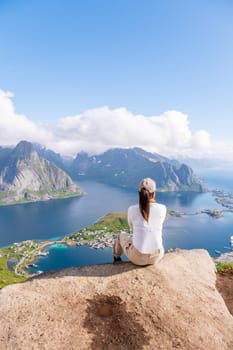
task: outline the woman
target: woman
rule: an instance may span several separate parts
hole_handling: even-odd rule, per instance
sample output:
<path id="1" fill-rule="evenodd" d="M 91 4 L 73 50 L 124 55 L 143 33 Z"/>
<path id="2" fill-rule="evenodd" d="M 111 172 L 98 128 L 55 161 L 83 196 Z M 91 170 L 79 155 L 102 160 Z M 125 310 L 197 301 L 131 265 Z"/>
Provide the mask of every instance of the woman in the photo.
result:
<path id="1" fill-rule="evenodd" d="M 157 263 L 163 257 L 164 253 L 162 238 L 162 231 L 163 225 L 166 215 L 166 208 L 163 204 L 156 203 L 155 198 L 156 185 L 155 181 L 150 178 L 144 178 L 139 184 L 139 204 L 130 206 L 128 210 L 128 222 L 130 229 L 133 233 L 132 239 L 128 234 L 124 232 L 120 234 L 118 238 L 114 243 L 113 252 L 114 258 L 114 262 L 121 261 L 121 255 L 124 251 L 125 254 L 132 263 L 143 266 Z"/>

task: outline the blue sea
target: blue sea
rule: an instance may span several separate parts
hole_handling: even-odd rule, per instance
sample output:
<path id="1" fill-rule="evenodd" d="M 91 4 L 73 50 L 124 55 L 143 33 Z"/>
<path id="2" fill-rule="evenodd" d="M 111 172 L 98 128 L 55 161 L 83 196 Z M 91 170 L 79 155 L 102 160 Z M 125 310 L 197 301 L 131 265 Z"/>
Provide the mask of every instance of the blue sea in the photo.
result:
<path id="1" fill-rule="evenodd" d="M 137 203 L 137 195 L 136 191 L 130 191 L 90 181 L 84 181 L 79 183 L 86 193 L 83 197 L 19 205 L 0 207 L 0 247 L 28 239 L 44 240 L 49 239 L 56 240 L 60 237 L 80 229 L 95 222 L 101 217 L 110 212 L 117 211 L 126 211 L 129 205 Z M 165 250 L 173 247 L 186 249 L 201 248 L 207 249 L 211 255 L 215 257 L 215 250 L 223 252 L 229 251 L 229 240 L 233 232 L 233 213 L 225 212 L 224 217 L 217 219 L 204 214 L 193 215 L 203 209 L 209 208 L 224 209 L 216 201 L 211 192 L 200 193 L 186 192 L 176 192 L 172 193 L 157 193 L 157 201 L 166 205 L 169 210 L 178 210 L 189 214 L 182 217 L 171 217 L 165 222 L 163 235 Z M 36 263 L 38 266 L 36 270 L 47 271 L 72 266 L 81 266 L 99 263 L 112 262 L 112 253 L 110 248 L 96 250 L 85 246 L 68 247 L 56 243 L 48 248 L 49 254 L 45 257 L 40 257 Z M 213 189 L 222 189 L 233 193 L 233 183 L 232 178 L 233 170 L 225 172 L 218 170 L 203 170 L 199 173 L 206 187 Z"/>

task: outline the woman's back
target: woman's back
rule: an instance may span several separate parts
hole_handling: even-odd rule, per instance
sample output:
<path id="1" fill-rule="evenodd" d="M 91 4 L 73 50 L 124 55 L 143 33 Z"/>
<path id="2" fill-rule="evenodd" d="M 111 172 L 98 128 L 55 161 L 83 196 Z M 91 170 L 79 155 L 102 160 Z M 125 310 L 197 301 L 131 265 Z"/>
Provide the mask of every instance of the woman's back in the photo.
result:
<path id="1" fill-rule="evenodd" d="M 166 208 L 163 204 L 156 203 L 155 199 L 156 185 L 155 181 L 149 177 L 141 180 L 138 187 L 139 201 L 138 205 L 131 206 L 128 210 L 128 222 L 130 227 L 133 232 L 133 237 L 131 237 L 125 232 L 121 232 L 116 240 L 115 240 L 113 248 L 114 262 L 120 261 L 123 251 L 130 261 L 137 265 L 144 266 L 158 263 L 164 255 L 164 251 L 162 239 L 162 229 L 166 214 Z"/>
<path id="2" fill-rule="evenodd" d="M 130 227 L 133 232 L 133 244 L 137 249 L 143 253 L 151 253 L 158 249 L 162 248 L 162 229 L 164 220 L 166 216 L 166 208 L 163 204 L 155 203 L 150 203 L 150 210 L 148 222 L 144 219 L 142 215 L 140 210 L 139 205 L 134 205 L 128 208 L 128 222 Z"/>

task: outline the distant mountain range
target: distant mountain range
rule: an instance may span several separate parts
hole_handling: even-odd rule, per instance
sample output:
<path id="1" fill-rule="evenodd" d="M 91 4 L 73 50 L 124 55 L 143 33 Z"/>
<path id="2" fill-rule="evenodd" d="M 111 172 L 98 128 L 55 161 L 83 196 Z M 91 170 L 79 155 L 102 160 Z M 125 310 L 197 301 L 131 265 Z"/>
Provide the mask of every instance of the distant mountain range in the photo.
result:
<path id="1" fill-rule="evenodd" d="M 85 153 L 79 153 L 72 163 L 69 170 L 72 177 L 79 180 L 83 179 L 94 180 L 121 187 L 136 189 L 140 180 L 145 177 L 150 177 L 156 180 L 158 191 L 203 191 L 202 186 L 199 179 L 194 174 L 192 168 L 175 160 L 171 160 L 160 155 L 147 152 L 140 148 L 124 149 L 118 149 L 111 149 L 99 155 L 89 156 Z"/>
<path id="2" fill-rule="evenodd" d="M 81 195 L 82 193 L 81 189 L 73 182 L 70 176 L 53 163 L 39 156 L 32 144 L 26 141 L 22 141 L 14 148 L 0 148 L 0 204 L 8 204 L 22 202 L 29 202 L 41 200 L 46 200 L 54 198 L 63 198 L 73 196 Z"/>
<path id="3" fill-rule="evenodd" d="M 26 141 L 22 141 L 14 148 L 8 148 L 0 147 L 0 202 L 7 203 L 42 200 L 53 198 L 67 197 L 82 194 L 81 189 L 72 181 L 92 180 L 112 185 L 130 189 L 136 189 L 140 180 L 145 177 L 150 177 L 156 180 L 158 191 L 202 191 L 203 189 L 200 181 L 195 175 L 192 168 L 175 160 L 171 160 L 158 154 L 147 152 L 140 148 L 124 149 L 118 148 L 109 150 L 101 154 L 90 156 L 85 152 L 78 153 L 75 159 L 68 159 L 64 158 L 59 154 L 45 148 L 40 145 L 30 143 Z"/>

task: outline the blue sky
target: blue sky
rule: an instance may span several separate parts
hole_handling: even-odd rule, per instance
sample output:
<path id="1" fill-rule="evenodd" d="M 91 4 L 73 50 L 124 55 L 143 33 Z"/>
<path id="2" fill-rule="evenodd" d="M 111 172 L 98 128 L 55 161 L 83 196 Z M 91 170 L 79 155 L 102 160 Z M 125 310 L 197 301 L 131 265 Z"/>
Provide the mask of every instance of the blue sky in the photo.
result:
<path id="1" fill-rule="evenodd" d="M 178 111 L 188 116 L 188 124 L 192 134 L 204 128 L 213 141 L 231 141 L 233 125 L 232 111 L 233 107 L 233 43 L 233 3 L 229 0 L 152 0 L 42 0 L 38 1 L 26 0 L 0 0 L 0 90 L 11 91 L 14 95 L 11 99 L 16 112 L 25 115 L 31 122 L 56 124 L 62 118 L 81 114 L 88 110 L 107 106 L 111 111 L 123 107 L 134 115 L 159 116 L 170 110 Z"/>

